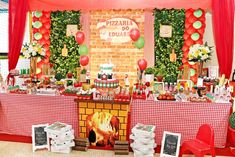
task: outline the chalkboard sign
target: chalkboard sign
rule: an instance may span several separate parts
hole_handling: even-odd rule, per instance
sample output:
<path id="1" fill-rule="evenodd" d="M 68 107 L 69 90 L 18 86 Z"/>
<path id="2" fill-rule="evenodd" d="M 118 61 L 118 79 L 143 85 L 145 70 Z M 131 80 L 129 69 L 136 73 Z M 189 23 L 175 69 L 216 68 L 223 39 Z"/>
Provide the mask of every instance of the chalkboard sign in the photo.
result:
<path id="1" fill-rule="evenodd" d="M 40 149 L 47 148 L 49 151 L 49 138 L 47 134 L 48 133 L 44 131 L 44 128 L 48 126 L 48 124 L 42 124 L 38 125 L 32 125 L 32 139 L 33 151 L 34 153 L 36 149 Z"/>
<path id="2" fill-rule="evenodd" d="M 164 131 L 162 143 L 160 157 L 178 157 L 179 153 L 180 144 L 181 134 L 168 132 L 166 131 Z"/>

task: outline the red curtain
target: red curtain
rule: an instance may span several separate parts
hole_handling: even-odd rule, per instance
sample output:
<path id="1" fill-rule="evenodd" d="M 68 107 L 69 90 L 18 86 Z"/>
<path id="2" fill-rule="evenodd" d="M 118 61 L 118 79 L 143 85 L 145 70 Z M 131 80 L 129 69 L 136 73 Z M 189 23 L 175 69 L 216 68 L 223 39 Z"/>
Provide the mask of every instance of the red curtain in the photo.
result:
<path id="1" fill-rule="evenodd" d="M 184 8 L 186 9 L 191 8 L 195 8 L 210 9 L 211 7 L 211 0 L 30 0 L 30 9 L 31 11 L 40 10 L 57 11 L 55 10 L 84 10 L 113 9 L 143 9 L 150 8 L 148 9 L 159 8 Z"/>
<path id="2" fill-rule="evenodd" d="M 234 0 L 212 0 L 212 11 L 213 27 L 214 37 L 219 66 L 220 72 L 220 74 L 225 74 L 226 78 L 230 78 L 231 70 L 232 70 L 234 41 Z"/>
<path id="3" fill-rule="evenodd" d="M 29 10 L 29 1 L 27 0 L 9 0 L 9 24 L 8 28 L 9 34 L 9 39 L 8 66 L 9 71 L 15 68 L 17 64 L 21 49 L 24 36 L 26 19 L 28 8 Z"/>

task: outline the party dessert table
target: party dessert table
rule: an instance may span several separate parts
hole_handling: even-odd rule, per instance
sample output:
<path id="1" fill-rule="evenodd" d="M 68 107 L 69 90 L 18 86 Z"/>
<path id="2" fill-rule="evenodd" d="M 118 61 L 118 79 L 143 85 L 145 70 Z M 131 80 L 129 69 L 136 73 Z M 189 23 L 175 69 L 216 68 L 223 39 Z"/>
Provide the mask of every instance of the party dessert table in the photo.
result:
<path id="1" fill-rule="evenodd" d="M 132 100 L 131 105 L 131 115 L 130 113 L 131 121 L 131 129 L 138 123 L 156 125 L 155 139 L 157 144 L 161 144 L 162 137 L 164 131 L 168 131 L 176 133 L 181 133 L 181 144 L 184 140 L 195 139 L 198 129 L 201 125 L 205 123 L 209 124 L 213 127 L 215 135 L 215 147 L 224 147 L 226 143 L 227 132 L 228 124 L 228 119 L 231 109 L 231 103 L 202 103 L 180 102 L 161 101 L 145 100 Z"/>
<path id="2" fill-rule="evenodd" d="M 31 136 L 32 125 L 49 123 L 51 124 L 57 121 L 72 125 L 72 126 L 75 131 L 75 135 L 78 135 L 78 115 L 77 106 L 73 99 L 76 97 L 70 96 L 54 96 L 38 95 L 16 94 L 6 94 L 0 93 L 0 133 L 18 135 L 27 136 Z"/>

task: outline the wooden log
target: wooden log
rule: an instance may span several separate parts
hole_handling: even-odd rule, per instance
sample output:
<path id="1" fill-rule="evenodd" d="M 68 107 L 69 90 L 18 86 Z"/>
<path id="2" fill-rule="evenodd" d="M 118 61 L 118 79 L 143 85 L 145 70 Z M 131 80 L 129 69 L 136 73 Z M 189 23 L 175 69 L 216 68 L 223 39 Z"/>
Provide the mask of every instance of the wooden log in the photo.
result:
<path id="1" fill-rule="evenodd" d="M 79 146 L 88 147 L 90 145 L 89 142 L 75 141 L 75 146 Z"/>
<path id="2" fill-rule="evenodd" d="M 129 145 L 114 145 L 114 150 L 129 150 Z"/>
<path id="3" fill-rule="evenodd" d="M 81 151 L 87 151 L 88 149 L 88 147 L 79 146 L 75 146 L 71 148 L 74 150 Z"/>
<path id="4" fill-rule="evenodd" d="M 128 155 L 129 154 L 129 150 L 115 150 L 114 153 L 115 151 L 115 155 Z"/>
<path id="5" fill-rule="evenodd" d="M 129 145 L 129 142 L 127 141 L 115 141 L 115 145 Z"/>
<path id="6" fill-rule="evenodd" d="M 88 138 L 77 138 L 73 140 L 76 142 L 85 142 L 89 143 L 89 142 Z"/>

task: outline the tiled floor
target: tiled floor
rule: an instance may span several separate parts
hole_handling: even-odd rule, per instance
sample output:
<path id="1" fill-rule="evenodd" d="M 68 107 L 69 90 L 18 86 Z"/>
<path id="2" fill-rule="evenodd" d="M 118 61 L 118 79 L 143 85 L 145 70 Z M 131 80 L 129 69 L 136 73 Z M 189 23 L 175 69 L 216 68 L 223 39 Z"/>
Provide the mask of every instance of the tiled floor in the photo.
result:
<path id="1" fill-rule="evenodd" d="M 0 141 L 0 157 L 133 157 L 133 153 L 131 151 L 129 155 L 114 155 L 114 153 L 113 151 L 109 151 L 99 150 L 89 149 L 87 152 L 73 151 L 69 154 L 62 154 L 49 152 L 46 150 L 37 150 L 37 151 L 33 153 L 32 150 L 32 145 L 30 144 L 21 143 L 11 142 L 6 142 Z M 192 157 L 194 156 L 186 155 L 183 157 Z M 155 157 L 159 157 L 159 154 L 156 154 Z"/>

